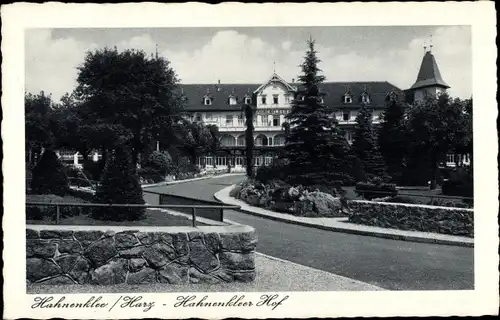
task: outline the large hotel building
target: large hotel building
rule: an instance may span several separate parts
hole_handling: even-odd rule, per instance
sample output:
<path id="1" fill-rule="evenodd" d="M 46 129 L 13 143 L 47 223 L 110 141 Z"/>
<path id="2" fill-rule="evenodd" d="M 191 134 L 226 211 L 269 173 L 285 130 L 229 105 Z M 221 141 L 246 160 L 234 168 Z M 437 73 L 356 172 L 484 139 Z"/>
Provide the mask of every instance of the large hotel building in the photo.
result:
<path id="1" fill-rule="evenodd" d="M 221 151 L 216 155 L 208 155 L 198 158 L 197 164 L 204 167 L 227 167 L 228 163 L 236 170 L 243 170 L 245 163 L 245 123 L 243 105 L 249 104 L 254 109 L 254 159 L 256 166 L 269 165 L 277 152 L 285 143 L 284 127 L 285 115 L 290 112 L 293 99 L 302 99 L 297 94 L 298 83 L 293 80 L 287 81 L 274 72 L 268 80 L 261 84 L 229 84 L 219 80 L 213 84 L 180 84 L 185 101 L 185 110 L 189 120 L 215 125 L 219 128 Z M 357 112 L 364 103 L 372 109 L 373 124 L 379 124 L 381 115 L 387 106 L 387 101 L 391 99 L 404 100 L 411 103 L 429 95 L 437 95 L 445 91 L 449 87 L 442 78 L 434 56 L 430 50 L 425 52 L 416 81 L 409 89 L 403 90 L 386 81 L 372 82 L 323 82 L 320 87 L 323 102 L 332 112 L 345 133 L 345 138 L 351 143 Z M 78 155 L 67 153 L 61 156 L 78 165 Z M 447 158 L 447 165 L 454 165 L 455 162 L 452 155 Z"/>

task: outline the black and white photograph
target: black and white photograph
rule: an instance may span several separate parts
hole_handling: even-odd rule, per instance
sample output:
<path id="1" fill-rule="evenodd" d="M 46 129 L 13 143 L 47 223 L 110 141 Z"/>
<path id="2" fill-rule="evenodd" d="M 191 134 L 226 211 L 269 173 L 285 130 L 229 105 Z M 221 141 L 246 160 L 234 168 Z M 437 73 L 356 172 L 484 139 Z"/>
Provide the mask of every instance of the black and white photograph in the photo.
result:
<path id="1" fill-rule="evenodd" d="M 17 136 L 17 185 L 24 185 L 24 207 L 19 202 L 16 214 L 25 246 L 18 244 L 17 253 L 23 260 L 23 294 L 30 310 L 47 316 L 66 311 L 65 317 L 78 318 L 81 308 L 105 317 L 119 311 L 123 317 L 156 315 L 176 309 L 201 318 L 204 309 L 232 309 L 274 317 L 297 302 L 294 294 L 363 292 L 377 296 L 390 292 L 428 294 L 454 292 L 473 293 L 478 287 L 478 220 L 495 222 L 499 202 L 486 205 L 478 193 L 498 191 L 478 187 L 478 171 L 486 170 L 495 155 L 478 154 L 478 137 L 478 114 L 487 110 L 476 98 L 473 26 L 469 23 L 452 24 L 360 25 L 153 26 L 25 27 L 22 31 L 24 90 L 22 118 L 24 142 Z M 3 140 L 10 133 L 2 130 Z M 496 166 L 487 175 L 495 175 Z"/>

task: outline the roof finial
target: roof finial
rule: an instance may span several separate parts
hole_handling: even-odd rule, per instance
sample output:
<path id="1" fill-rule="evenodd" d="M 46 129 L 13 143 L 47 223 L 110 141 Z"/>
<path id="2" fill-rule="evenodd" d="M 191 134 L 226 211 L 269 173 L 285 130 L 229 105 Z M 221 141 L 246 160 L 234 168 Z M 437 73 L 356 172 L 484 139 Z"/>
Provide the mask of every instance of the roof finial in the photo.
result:
<path id="1" fill-rule="evenodd" d="M 430 36 L 430 43 L 429 48 L 430 46 L 429 52 L 431 52 L 433 47 L 432 40 L 432 33 Z"/>
<path id="2" fill-rule="evenodd" d="M 273 61 L 273 73 L 276 73 L 276 63 L 277 62 Z"/>
<path id="3" fill-rule="evenodd" d="M 427 52 L 427 47 L 425 39 L 424 42 L 423 46 L 424 50 L 424 53 Z"/>

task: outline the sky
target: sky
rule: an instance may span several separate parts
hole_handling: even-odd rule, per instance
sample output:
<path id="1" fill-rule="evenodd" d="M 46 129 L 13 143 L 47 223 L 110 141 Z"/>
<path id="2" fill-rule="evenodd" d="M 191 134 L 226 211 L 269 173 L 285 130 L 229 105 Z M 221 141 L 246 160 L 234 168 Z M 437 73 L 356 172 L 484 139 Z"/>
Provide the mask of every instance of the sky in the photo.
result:
<path id="1" fill-rule="evenodd" d="M 472 60 L 471 31 L 469 26 L 428 26 L 352 27 L 286 27 L 204 28 L 123 28 L 93 29 L 83 28 L 61 29 L 28 29 L 25 34 L 25 84 L 27 92 L 36 93 L 43 91 L 51 94 L 56 102 L 64 93 L 74 91 L 78 72 L 77 67 L 82 64 L 86 52 L 106 47 L 116 47 L 120 50 L 131 49 L 141 49 L 154 54 L 158 45 L 158 54 L 168 59 L 182 83 L 215 83 L 219 80 L 223 83 L 247 83 L 260 84 L 268 80 L 275 68 L 276 73 L 288 81 L 298 77 L 309 37 L 315 40 L 322 71 L 328 81 L 387 81 L 403 89 L 407 89 L 415 82 L 424 52 L 424 46 L 432 43 L 432 49 L 443 78 L 450 86 L 449 95 L 468 99 L 472 93 Z"/>

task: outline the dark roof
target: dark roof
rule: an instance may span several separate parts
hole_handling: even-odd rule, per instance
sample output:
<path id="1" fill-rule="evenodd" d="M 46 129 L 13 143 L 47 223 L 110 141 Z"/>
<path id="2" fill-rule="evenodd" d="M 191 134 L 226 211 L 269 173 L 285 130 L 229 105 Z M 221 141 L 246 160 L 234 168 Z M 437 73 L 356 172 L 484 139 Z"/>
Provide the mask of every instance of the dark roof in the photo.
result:
<path id="1" fill-rule="evenodd" d="M 421 66 L 416 81 L 410 89 L 412 90 L 425 87 L 432 86 L 439 86 L 449 88 L 448 84 L 443 80 L 441 75 L 436 61 L 433 55 L 430 51 L 427 51 L 423 57 Z"/>
<path id="2" fill-rule="evenodd" d="M 252 97 L 252 103 L 254 100 L 253 91 L 257 89 L 261 84 L 181 84 L 180 87 L 186 99 L 185 110 L 188 111 L 236 111 L 241 110 L 241 106 L 244 101 L 244 97 L 248 94 Z M 238 100 L 236 105 L 229 105 L 229 98 L 231 94 L 235 95 Z M 207 94 L 212 98 L 212 105 L 204 105 L 204 99 Z"/>
<path id="3" fill-rule="evenodd" d="M 181 84 L 180 86 L 186 99 L 185 111 L 239 111 L 244 101 L 244 97 L 248 94 L 252 97 L 252 104 L 255 105 L 256 97 L 253 93 L 261 84 Z M 397 87 L 386 81 L 380 81 L 378 82 L 327 82 L 320 84 L 320 90 L 324 97 L 324 103 L 331 108 L 360 108 L 362 104 L 362 94 L 366 92 L 369 96 L 371 106 L 377 108 L 384 108 L 386 104 L 386 100 L 389 94 L 393 92 L 397 94 L 399 99 L 403 99 L 403 92 Z M 236 105 L 229 105 L 229 95 L 234 94 L 238 99 Z M 344 96 L 346 92 L 349 92 L 352 98 L 352 103 L 344 104 Z M 204 105 L 204 97 L 208 95 L 213 99 L 211 105 Z M 295 83 L 289 83 L 292 85 L 299 85 Z"/>

